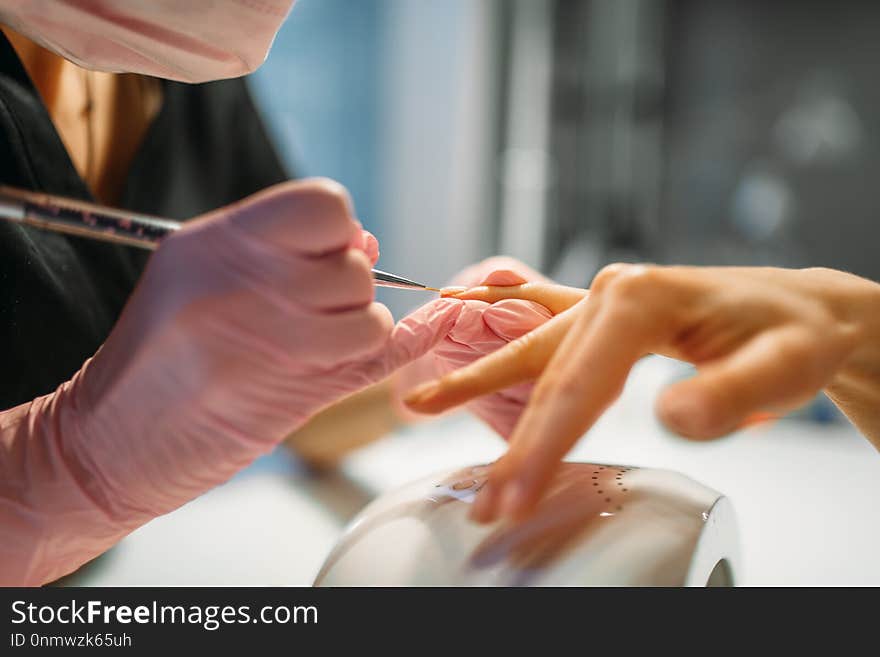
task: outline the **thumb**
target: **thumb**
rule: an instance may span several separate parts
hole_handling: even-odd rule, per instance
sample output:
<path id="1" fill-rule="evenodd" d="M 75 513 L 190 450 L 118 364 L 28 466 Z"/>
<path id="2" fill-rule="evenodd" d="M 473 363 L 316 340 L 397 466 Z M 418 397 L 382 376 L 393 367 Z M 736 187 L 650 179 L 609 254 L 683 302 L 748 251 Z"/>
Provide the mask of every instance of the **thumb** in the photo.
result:
<path id="1" fill-rule="evenodd" d="M 735 430 L 756 411 L 787 411 L 807 402 L 821 388 L 824 372 L 830 368 L 816 366 L 817 346 L 794 330 L 779 329 L 758 336 L 733 353 L 700 369 L 695 377 L 670 385 L 657 399 L 656 410 L 663 424 L 681 436 L 692 439 L 706 439 L 719 437 Z"/>
<path id="2" fill-rule="evenodd" d="M 396 324 L 382 352 L 368 365 L 369 377 L 375 381 L 381 380 L 396 370 L 417 359 L 432 350 L 453 328 L 464 306 L 464 302 L 454 299 L 442 298 L 426 304 L 401 320 Z"/>

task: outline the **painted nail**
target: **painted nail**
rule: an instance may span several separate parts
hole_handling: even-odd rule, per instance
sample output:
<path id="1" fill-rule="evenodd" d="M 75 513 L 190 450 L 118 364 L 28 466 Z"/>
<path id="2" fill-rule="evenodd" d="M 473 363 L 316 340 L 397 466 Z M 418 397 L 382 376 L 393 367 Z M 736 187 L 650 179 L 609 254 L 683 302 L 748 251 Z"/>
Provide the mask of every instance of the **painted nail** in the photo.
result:
<path id="1" fill-rule="evenodd" d="M 441 297 L 445 297 L 454 296 L 458 294 L 462 293 L 468 290 L 469 288 L 462 286 L 449 286 L 443 287 L 440 291 Z"/>

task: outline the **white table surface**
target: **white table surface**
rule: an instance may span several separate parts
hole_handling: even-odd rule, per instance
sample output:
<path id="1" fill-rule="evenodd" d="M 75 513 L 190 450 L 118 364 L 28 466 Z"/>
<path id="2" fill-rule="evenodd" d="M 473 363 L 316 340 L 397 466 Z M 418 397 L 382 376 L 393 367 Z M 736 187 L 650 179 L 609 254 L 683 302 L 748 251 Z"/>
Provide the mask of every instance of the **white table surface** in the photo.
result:
<path id="1" fill-rule="evenodd" d="M 880 453 L 845 423 L 822 425 L 792 419 L 757 427 L 713 443 L 691 443 L 668 436 L 656 422 L 651 411 L 655 393 L 669 380 L 675 366 L 665 359 L 651 358 L 640 363 L 621 398 L 572 453 L 569 459 L 666 468 L 682 472 L 730 497 L 738 515 L 742 561 L 738 581 L 745 585 L 880 585 Z M 309 585 L 348 520 L 373 496 L 432 472 L 493 460 L 503 452 L 503 443 L 478 421 L 463 413 L 404 430 L 351 455 L 337 474 L 318 476 L 308 473 L 284 448 L 262 459 L 225 484 L 180 509 L 139 529 L 73 580 L 86 585 Z"/>

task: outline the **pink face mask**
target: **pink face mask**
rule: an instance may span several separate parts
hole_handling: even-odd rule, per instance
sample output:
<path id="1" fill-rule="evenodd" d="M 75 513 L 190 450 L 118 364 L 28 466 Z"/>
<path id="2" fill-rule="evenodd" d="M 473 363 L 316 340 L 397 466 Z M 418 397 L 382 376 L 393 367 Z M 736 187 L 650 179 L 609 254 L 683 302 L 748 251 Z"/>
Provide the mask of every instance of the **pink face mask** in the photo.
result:
<path id="1" fill-rule="evenodd" d="M 36 42 L 85 68 L 113 72 L 130 72 L 188 82 L 199 82 L 240 76 L 252 72 L 263 63 L 279 28 L 291 9 L 293 0 L 96 0 L 0 0 L 0 21 Z"/>

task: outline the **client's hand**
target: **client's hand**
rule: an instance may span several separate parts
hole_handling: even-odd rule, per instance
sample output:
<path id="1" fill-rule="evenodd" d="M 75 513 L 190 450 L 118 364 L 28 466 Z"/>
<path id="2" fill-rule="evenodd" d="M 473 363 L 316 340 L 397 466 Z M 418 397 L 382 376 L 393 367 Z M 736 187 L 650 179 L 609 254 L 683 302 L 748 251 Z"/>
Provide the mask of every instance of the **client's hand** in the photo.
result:
<path id="1" fill-rule="evenodd" d="M 657 400 L 657 412 L 664 423 L 679 434 L 694 439 L 712 438 L 732 432 L 757 411 L 787 412 L 824 390 L 875 445 L 880 446 L 880 285 L 845 273 L 824 269 L 658 267 L 641 265 L 609 265 L 595 279 L 589 295 L 538 329 L 489 356 L 413 392 L 406 402 L 418 412 L 439 412 L 483 395 L 539 378 L 534 394 L 513 433 L 509 452 L 493 466 L 488 480 L 473 508 L 474 518 L 488 522 L 499 515 L 526 516 L 534 507 L 562 457 L 618 396 L 634 363 L 646 353 L 658 353 L 694 363 L 700 372 L 691 379 L 670 385 Z M 551 305 L 568 295 L 545 285 L 508 287 L 482 287 L 457 296 L 491 302 L 513 297 Z"/>

